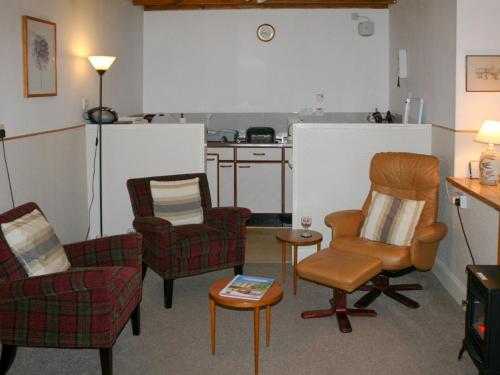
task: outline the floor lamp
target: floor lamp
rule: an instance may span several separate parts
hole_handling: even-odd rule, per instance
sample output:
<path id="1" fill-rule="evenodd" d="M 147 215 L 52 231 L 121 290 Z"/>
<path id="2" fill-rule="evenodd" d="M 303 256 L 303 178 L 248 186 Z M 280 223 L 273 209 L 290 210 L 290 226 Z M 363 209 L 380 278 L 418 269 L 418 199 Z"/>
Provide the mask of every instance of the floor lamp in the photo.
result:
<path id="1" fill-rule="evenodd" d="M 99 105 L 98 128 L 99 161 L 99 204 L 100 210 L 99 214 L 100 222 L 100 237 L 103 237 L 103 229 L 102 188 L 102 78 L 105 72 L 110 68 L 114 61 L 115 61 L 116 57 L 112 56 L 89 56 L 88 59 L 99 75 Z"/>

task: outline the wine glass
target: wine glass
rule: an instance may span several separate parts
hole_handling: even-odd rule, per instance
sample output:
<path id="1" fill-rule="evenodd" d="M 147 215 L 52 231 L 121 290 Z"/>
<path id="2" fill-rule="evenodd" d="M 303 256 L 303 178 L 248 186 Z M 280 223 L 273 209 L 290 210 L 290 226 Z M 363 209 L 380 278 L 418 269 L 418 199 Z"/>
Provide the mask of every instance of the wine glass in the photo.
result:
<path id="1" fill-rule="evenodd" d="M 310 231 L 307 229 L 311 226 L 312 222 L 312 218 L 309 216 L 302 216 L 301 219 L 301 223 L 302 227 L 306 230 L 300 235 L 303 237 L 311 237 L 312 235 Z"/>

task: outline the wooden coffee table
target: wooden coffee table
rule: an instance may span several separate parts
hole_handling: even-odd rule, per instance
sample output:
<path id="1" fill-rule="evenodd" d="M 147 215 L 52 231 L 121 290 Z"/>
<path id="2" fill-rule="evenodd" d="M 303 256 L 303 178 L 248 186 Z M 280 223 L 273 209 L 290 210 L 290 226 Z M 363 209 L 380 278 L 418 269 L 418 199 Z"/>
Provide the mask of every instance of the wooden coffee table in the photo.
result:
<path id="1" fill-rule="evenodd" d="M 286 228 L 279 231 L 276 236 L 278 240 L 282 242 L 281 252 L 282 254 L 282 282 L 285 283 L 286 261 L 286 244 L 288 243 L 292 244 L 294 249 L 293 260 L 293 292 L 296 296 L 297 288 L 297 281 L 298 277 L 297 272 L 297 255 L 299 246 L 307 246 L 317 244 L 317 251 L 320 251 L 321 247 L 321 243 L 323 238 L 321 233 L 313 230 L 308 231 L 313 235 L 310 237 L 303 237 L 301 236 L 306 230 Z"/>
<path id="2" fill-rule="evenodd" d="M 215 354 L 215 306 L 217 305 L 233 309 L 244 310 L 253 310 L 254 318 L 254 360 L 255 374 L 258 375 L 259 341 L 259 313 L 261 308 L 266 308 L 266 346 L 270 345 L 270 328 L 271 306 L 277 303 L 282 299 L 283 291 L 279 283 L 275 281 L 268 291 L 267 291 L 259 301 L 246 300 L 219 296 L 219 292 L 235 277 L 231 276 L 215 282 L 209 287 L 209 294 L 211 325 L 211 338 L 212 354 Z"/>

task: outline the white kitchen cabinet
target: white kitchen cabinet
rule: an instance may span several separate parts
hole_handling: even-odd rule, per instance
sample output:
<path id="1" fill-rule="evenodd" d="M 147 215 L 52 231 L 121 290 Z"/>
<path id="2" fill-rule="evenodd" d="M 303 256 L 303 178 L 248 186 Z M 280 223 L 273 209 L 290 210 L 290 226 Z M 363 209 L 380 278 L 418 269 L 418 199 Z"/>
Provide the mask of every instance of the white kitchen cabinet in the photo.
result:
<path id="1" fill-rule="evenodd" d="M 211 197 L 212 207 L 218 207 L 218 199 L 217 201 L 218 193 L 218 154 L 207 153 L 206 160 L 206 173 L 208 181 Z"/>
<path id="2" fill-rule="evenodd" d="M 237 168 L 236 172 L 237 180 L 237 205 L 243 207 L 247 207 L 254 213 L 280 213 L 282 208 L 281 205 L 282 194 L 281 163 L 246 163 L 240 162 L 236 164 Z"/>
<path id="3" fill-rule="evenodd" d="M 279 161 L 282 159 L 282 152 L 281 148 L 266 148 L 262 147 L 258 148 L 242 148 L 237 148 L 237 160 L 240 161 L 272 161 L 270 160 Z"/>
<path id="4" fill-rule="evenodd" d="M 233 162 L 219 162 L 219 183 L 218 187 L 219 195 L 219 206 L 221 207 L 234 206 L 235 204 L 234 200 L 235 196 L 234 189 L 234 172 L 235 166 Z"/>

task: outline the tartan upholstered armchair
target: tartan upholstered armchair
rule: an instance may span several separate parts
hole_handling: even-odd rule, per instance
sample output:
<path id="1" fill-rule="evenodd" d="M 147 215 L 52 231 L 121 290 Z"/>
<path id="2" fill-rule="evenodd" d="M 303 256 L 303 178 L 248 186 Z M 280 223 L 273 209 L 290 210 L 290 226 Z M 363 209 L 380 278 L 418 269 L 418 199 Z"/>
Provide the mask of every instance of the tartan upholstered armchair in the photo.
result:
<path id="1" fill-rule="evenodd" d="M 134 228 L 143 235 L 145 248 L 143 258 L 143 278 L 148 266 L 164 279 L 164 303 L 166 308 L 172 307 L 173 285 L 174 279 L 232 267 L 235 274 L 242 274 L 245 257 L 246 223 L 251 213 L 248 209 L 235 207 L 212 208 L 209 188 L 206 175 L 201 173 L 129 179 L 127 185 L 135 218 L 133 222 Z M 187 180 L 199 177 L 199 187 L 204 220 L 202 224 L 172 225 L 169 221 L 154 216 L 153 200 L 149 181 L 174 181 Z"/>
<path id="2" fill-rule="evenodd" d="M 67 271 L 40 276 L 28 277 L 24 269 L 12 253 L 2 233 L 0 237 L 0 339 L 2 346 L 2 354 L 0 360 L 0 374 L 5 374 L 13 363 L 18 346 L 68 348 L 95 348 L 100 350 L 101 368 L 103 374 L 112 374 L 112 348 L 121 331 L 131 317 L 134 336 L 140 334 L 140 320 L 139 305 L 142 296 L 141 267 L 141 257 L 142 237 L 137 234 L 120 235 L 66 245 L 63 247 L 72 267 Z M 0 223 L 10 222 L 38 208 L 35 203 L 27 203 L 0 215 Z"/>

